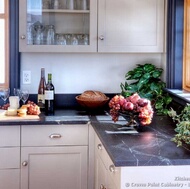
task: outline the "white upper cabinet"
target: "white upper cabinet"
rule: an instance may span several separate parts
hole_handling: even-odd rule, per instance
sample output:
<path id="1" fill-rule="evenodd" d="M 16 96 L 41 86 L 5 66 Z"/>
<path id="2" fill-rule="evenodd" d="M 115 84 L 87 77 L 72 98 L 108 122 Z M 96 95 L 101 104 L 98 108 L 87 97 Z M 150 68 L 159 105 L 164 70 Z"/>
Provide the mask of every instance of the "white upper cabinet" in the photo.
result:
<path id="1" fill-rule="evenodd" d="M 101 52 L 163 52 L 164 28 L 164 0 L 102 0 L 98 0 L 98 51 Z"/>
<path id="2" fill-rule="evenodd" d="M 19 0 L 20 11 L 20 15 L 19 19 L 20 23 L 19 29 L 20 45 L 20 52 L 90 52 L 131 53 L 154 52 L 158 53 L 163 52 L 164 41 L 165 9 L 165 0 L 98 0 L 71 0 Z M 47 2 L 52 2 L 51 4 L 47 4 Z M 83 6 L 85 1 L 86 6 Z M 73 1 L 74 4 L 70 3 Z"/>
<path id="3" fill-rule="evenodd" d="M 19 14 L 19 19 L 20 23 L 19 28 L 19 38 L 20 36 L 19 48 L 20 52 L 97 52 L 97 0 L 31 0 L 19 0 L 20 11 Z"/>

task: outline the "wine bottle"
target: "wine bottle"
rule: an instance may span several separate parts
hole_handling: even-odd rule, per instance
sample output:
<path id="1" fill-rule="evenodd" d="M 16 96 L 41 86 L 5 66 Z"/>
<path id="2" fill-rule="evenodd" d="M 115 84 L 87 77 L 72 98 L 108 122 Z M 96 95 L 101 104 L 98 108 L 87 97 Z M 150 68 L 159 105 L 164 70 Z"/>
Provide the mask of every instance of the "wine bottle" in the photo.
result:
<path id="1" fill-rule="evenodd" d="M 41 110 L 44 110 L 45 106 L 45 89 L 46 85 L 45 76 L 45 68 L 41 68 L 41 76 L 38 89 L 38 96 L 37 103 Z"/>
<path id="2" fill-rule="evenodd" d="M 46 84 L 45 93 L 45 114 L 48 115 L 54 115 L 54 85 L 52 83 L 52 74 L 48 74 L 48 83 Z"/>

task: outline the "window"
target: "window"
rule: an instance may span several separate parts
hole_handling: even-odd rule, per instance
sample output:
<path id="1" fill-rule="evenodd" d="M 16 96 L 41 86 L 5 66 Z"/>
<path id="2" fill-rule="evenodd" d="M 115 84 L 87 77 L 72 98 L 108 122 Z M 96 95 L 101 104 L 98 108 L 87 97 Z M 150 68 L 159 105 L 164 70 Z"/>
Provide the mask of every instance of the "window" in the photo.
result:
<path id="1" fill-rule="evenodd" d="M 9 39 L 8 41 L 9 37 L 9 21 L 8 23 L 9 19 L 8 2 L 7 0 L 0 0 L 0 29 L 1 33 L 0 38 L 0 87 L 9 87 Z"/>

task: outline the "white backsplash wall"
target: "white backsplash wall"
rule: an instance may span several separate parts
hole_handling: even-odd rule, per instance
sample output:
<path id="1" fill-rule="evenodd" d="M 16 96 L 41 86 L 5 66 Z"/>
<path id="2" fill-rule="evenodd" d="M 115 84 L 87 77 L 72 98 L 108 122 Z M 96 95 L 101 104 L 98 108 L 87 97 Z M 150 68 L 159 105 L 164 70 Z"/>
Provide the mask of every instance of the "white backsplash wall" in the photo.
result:
<path id="1" fill-rule="evenodd" d="M 101 91 L 105 93 L 121 93 L 120 84 L 121 82 L 125 83 L 125 74 L 130 70 L 137 66 L 136 64 L 152 63 L 159 67 L 165 68 L 165 62 L 163 54 L 103 54 L 95 53 L 79 54 L 39 53 L 21 53 L 21 88 L 28 89 L 31 94 L 37 94 L 38 87 L 40 78 L 41 68 L 44 67 L 45 69 L 46 81 L 47 79 L 47 74 L 52 72 L 52 77 L 53 83 L 55 87 L 55 93 L 59 94 L 64 93 L 70 94 L 81 93 L 86 90 L 92 89 Z M 23 70 L 31 70 L 31 84 L 23 84 L 22 80 L 22 76 Z M 165 78 L 165 71 L 162 77 Z"/>

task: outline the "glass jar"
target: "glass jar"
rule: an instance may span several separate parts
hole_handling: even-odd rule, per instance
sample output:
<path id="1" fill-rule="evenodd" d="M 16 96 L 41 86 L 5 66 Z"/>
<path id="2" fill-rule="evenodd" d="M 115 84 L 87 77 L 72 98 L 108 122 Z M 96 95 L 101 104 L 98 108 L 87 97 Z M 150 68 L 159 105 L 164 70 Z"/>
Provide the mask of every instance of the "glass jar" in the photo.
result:
<path id="1" fill-rule="evenodd" d="M 34 43 L 35 45 L 39 45 L 43 44 L 43 24 L 42 26 L 39 22 L 38 24 L 35 24 L 34 27 L 35 34 L 34 35 Z"/>
<path id="2" fill-rule="evenodd" d="M 50 25 L 48 26 L 47 35 L 47 45 L 54 45 L 55 41 L 55 29 L 54 25 Z"/>

